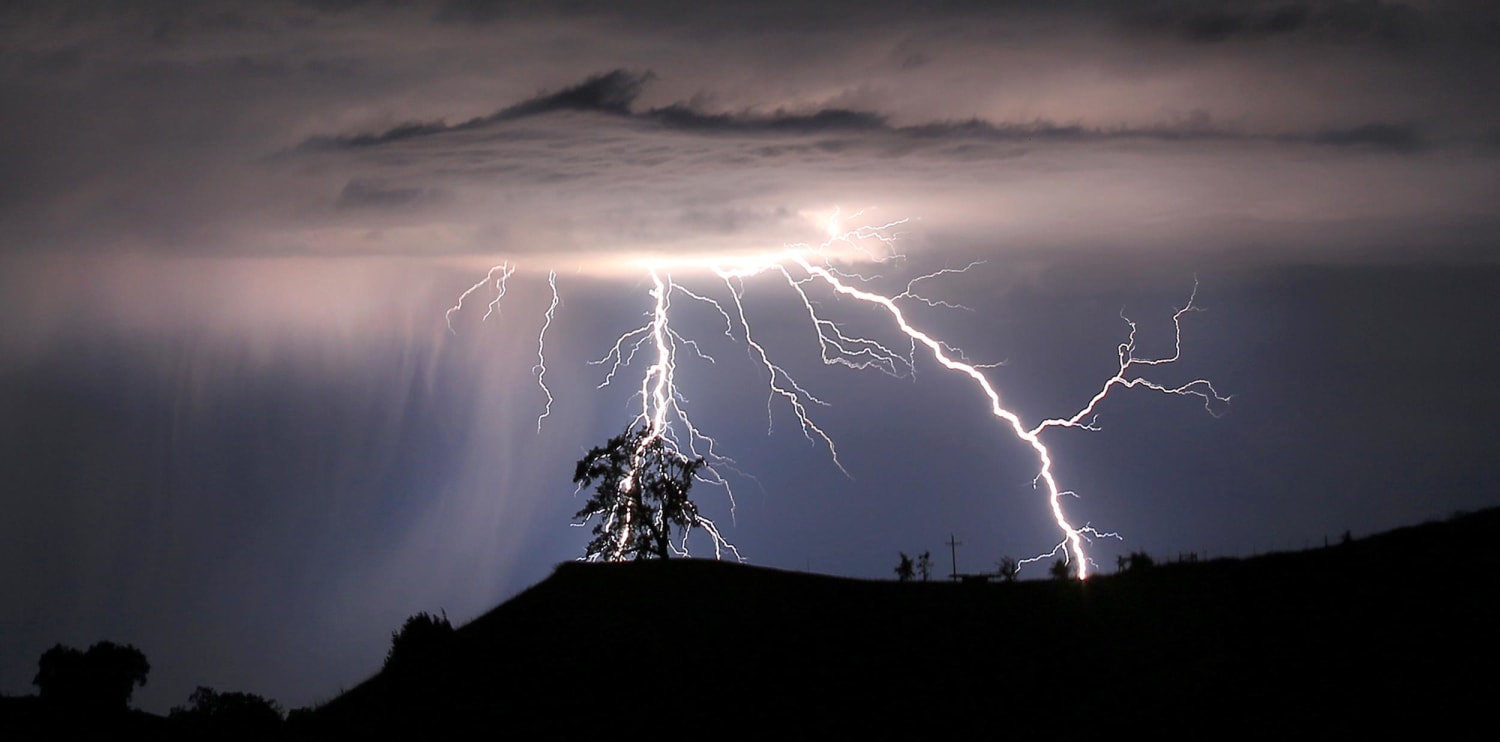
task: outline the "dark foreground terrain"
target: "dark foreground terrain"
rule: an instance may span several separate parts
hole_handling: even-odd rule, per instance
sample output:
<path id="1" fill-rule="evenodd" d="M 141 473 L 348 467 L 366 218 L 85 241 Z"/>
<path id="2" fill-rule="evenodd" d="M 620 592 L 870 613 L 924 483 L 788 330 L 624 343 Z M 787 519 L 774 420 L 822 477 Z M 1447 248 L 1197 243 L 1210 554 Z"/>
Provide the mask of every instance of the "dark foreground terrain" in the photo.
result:
<path id="1" fill-rule="evenodd" d="M 405 728 L 417 733 L 466 728 L 526 733 L 650 735 L 754 731 L 943 732 L 1089 734 L 1136 728 L 1219 734 L 1250 729 L 1276 733 L 1440 728 L 1490 720 L 1496 696 L 1500 621 L 1495 534 L 1500 533 L 1500 509 L 1311 551 L 1246 559 L 1165 565 L 1073 583 L 952 584 L 857 581 L 698 560 L 560 566 L 551 577 L 457 631 L 453 653 L 436 665 L 406 673 L 384 672 L 324 706 L 307 720 L 306 733 L 344 736 Z"/>
<path id="2" fill-rule="evenodd" d="M 877 733 L 1081 736 L 1141 729 L 1153 734 L 1226 736 L 1245 732 L 1291 734 L 1486 729 L 1497 701 L 1500 616 L 1495 535 L 1500 532 L 1500 510 L 1491 510 L 1315 550 L 1247 559 L 1161 565 L 1077 582 L 1030 581 L 984 584 L 859 581 L 700 560 L 559 566 L 552 576 L 478 619 L 412 651 L 364 683 L 314 710 L 296 712 L 277 735 L 305 739 L 430 738 L 445 734 L 515 737 L 786 735 Z M 35 730 L 34 699 L 4 699 L 11 731 Z M 128 727 L 152 737 L 183 737 L 165 719 L 130 717 Z"/>

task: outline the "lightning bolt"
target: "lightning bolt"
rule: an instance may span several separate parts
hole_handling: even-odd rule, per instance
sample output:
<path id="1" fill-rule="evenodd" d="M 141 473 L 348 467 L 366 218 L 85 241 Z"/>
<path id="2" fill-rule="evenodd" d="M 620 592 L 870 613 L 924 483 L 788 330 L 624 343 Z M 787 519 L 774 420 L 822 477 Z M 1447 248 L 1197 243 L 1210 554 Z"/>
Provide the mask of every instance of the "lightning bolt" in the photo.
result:
<path id="1" fill-rule="evenodd" d="M 550 415 L 550 410 L 554 399 L 552 394 L 545 382 L 546 367 L 545 354 L 545 335 L 553 320 L 556 308 L 559 303 L 559 296 L 557 291 L 555 271 L 548 271 L 548 282 L 551 293 L 551 302 L 544 316 L 544 321 L 538 336 L 537 364 L 532 368 L 537 377 L 538 385 L 546 397 L 546 401 L 543 412 L 537 417 L 537 429 L 540 433 L 543 420 Z"/>
<path id="2" fill-rule="evenodd" d="M 1173 316 L 1176 333 L 1174 356 L 1157 359 L 1144 359 L 1134 356 L 1136 324 L 1126 318 L 1131 330 L 1127 341 L 1119 345 L 1120 369 L 1083 408 L 1070 418 L 1045 420 L 1031 428 L 1026 428 L 1017 414 L 1003 406 L 1000 396 L 977 366 L 950 355 L 947 345 L 911 325 L 893 299 L 847 285 L 826 268 L 799 258 L 798 263 L 806 272 L 823 280 L 836 292 L 883 308 L 893 319 L 903 334 L 927 348 L 940 365 L 970 378 L 989 401 L 992 415 L 1002 420 L 1014 435 L 1034 451 L 1040 466 L 1035 480 L 1043 484 L 1054 520 L 1063 533 L 1063 540 L 1051 552 L 1021 561 L 1027 563 L 1053 556 L 1062 548 L 1072 562 L 1076 559 L 1078 579 L 1087 579 L 1089 561 L 1084 550 L 1084 541 L 1091 537 L 1117 537 L 1117 534 L 1100 532 L 1089 526 L 1073 526 L 1062 508 L 1061 498 L 1072 493 L 1059 488 L 1053 469 L 1054 462 L 1051 453 L 1040 438 L 1040 433 L 1050 427 L 1082 427 L 1097 429 L 1092 425 L 1081 424 L 1081 420 L 1092 413 L 1114 387 L 1145 387 L 1162 393 L 1199 396 L 1212 414 L 1212 402 L 1229 403 L 1229 397 L 1219 395 L 1208 381 L 1199 379 L 1172 389 L 1140 377 L 1126 378 L 1128 370 L 1137 365 L 1153 366 L 1175 362 L 1180 357 L 1181 339 L 1180 317 L 1194 308 L 1191 300 Z"/>
<path id="3" fill-rule="evenodd" d="M 1097 430 L 1097 409 L 1113 391 L 1140 388 L 1167 395 L 1196 397 L 1215 418 L 1230 401 L 1203 378 L 1172 387 L 1138 375 L 1144 370 L 1177 362 L 1181 357 L 1182 317 L 1196 311 L 1197 279 L 1187 302 L 1173 313 L 1174 349 L 1170 357 L 1137 356 L 1137 324 L 1120 312 L 1129 329 L 1125 340 L 1118 345 L 1118 368 L 1080 409 L 1066 417 L 1047 418 L 1029 426 L 1007 406 L 984 372 L 1000 364 L 971 362 L 958 348 L 913 325 L 898 302 L 917 302 L 933 308 L 968 310 L 960 304 L 925 298 L 915 290 L 918 283 L 971 270 L 982 262 L 972 262 L 962 268 L 946 268 L 909 280 L 902 291 L 888 296 L 866 288 L 879 276 L 867 277 L 839 270 L 834 264 L 840 256 L 882 264 L 899 261 L 895 230 L 908 220 L 843 230 L 841 213 L 835 209 L 827 224 L 829 238 L 816 246 L 797 242 L 777 251 L 730 261 L 689 262 L 689 267 L 709 270 L 724 284 L 728 303 L 688 290 L 673 281 L 666 260 L 641 264 L 650 279 L 652 307 L 644 324 L 619 336 L 603 357 L 590 363 L 609 366 L 598 388 L 607 387 L 643 353 L 650 356 L 639 386 L 640 409 L 633 422 L 649 430 L 640 447 L 660 438 L 673 452 L 706 460 L 698 479 L 725 489 L 734 511 L 734 494 L 722 469 L 741 474 L 717 449 L 717 442 L 692 423 L 676 381 L 678 350 L 685 348 L 707 364 L 716 363 L 696 342 L 679 334 L 670 324 L 672 299 L 676 294 L 712 307 L 724 321 L 724 336 L 734 340 L 736 328 L 752 360 L 765 370 L 769 434 L 775 403 L 780 399 L 792 412 L 806 441 L 825 446 L 835 466 L 848 475 L 832 437 L 814 421 L 811 409 L 828 405 L 797 382 L 754 335 L 745 308 L 746 280 L 766 273 L 779 276 L 799 301 L 813 329 L 823 363 L 858 370 L 873 369 L 894 377 L 914 377 L 919 348 L 945 369 L 968 379 L 987 401 L 990 412 L 1010 435 L 1033 452 L 1038 465 L 1032 486 L 1042 490 L 1061 538 L 1050 551 L 1019 561 L 1019 566 L 1060 555 L 1075 567 L 1078 579 L 1087 579 L 1091 563 L 1085 545 L 1098 538 L 1120 538 L 1117 534 L 1073 523 L 1063 507 L 1063 498 L 1077 494 L 1059 487 L 1052 453 L 1042 439 L 1043 433 L 1054 428 Z M 875 307 L 889 318 L 905 341 L 900 349 L 873 338 L 847 334 L 838 324 L 824 317 L 807 290 L 817 284 L 839 297 Z M 548 401 L 537 425 L 550 413 L 552 397 L 545 384 L 544 339 L 558 301 L 554 271 L 548 274 L 553 299 L 538 339 L 538 363 L 534 368 Z M 469 294 L 493 282 L 503 296 L 504 282 L 515 270 L 503 263 L 464 293 L 447 314 L 449 321 Z M 704 517 L 695 525 L 708 534 L 719 558 L 726 550 L 740 556 L 712 521 Z M 628 511 L 608 514 L 609 520 L 628 519 L 621 533 L 621 550 L 630 530 Z M 673 549 L 687 555 L 687 533 Z"/>
<path id="4" fill-rule="evenodd" d="M 656 439 L 661 439 L 671 452 L 705 460 L 705 465 L 695 479 L 724 489 L 729 496 L 732 516 L 735 506 L 732 488 L 720 469 L 733 469 L 733 461 L 717 452 L 717 442 L 693 424 L 684 406 L 686 400 L 677 388 L 675 378 L 678 346 L 689 347 L 697 357 L 711 364 L 715 362 L 696 342 L 677 333 L 669 324 L 671 297 L 678 292 L 716 307 L 728 323 L 728 315 L 714 300 L 681 288 L 653 268 L 647 268 L 653 286 L 649 293 L 654 305 L 646 324 L 619 336 L 605 356 L 591 363 L 595 365 L 612 364 L 599 388 L 608 387 L 616 374 L 630 363 L 643 346 L 650 345 L 656 355 L 643 374 L 639 393 L 641 408 L 631 426 L 643 425 L 648 433 L 638 443 L 634 458 L 637 465 L 644 459 L 644 450 Z M 721 558 L 726 550 L 741 558 L 737 548 L 724 538 L 714 521 L 699 514 L 694 525 L 707 533 L 715 549 L 716 558 Z M 629 534 L 629 527 L 621 529 L 613 558 L 620 558 Z M 683 555 L 688 555 L 687 532 L 681 542 L 674 545 L 674 550 Z M 679 425 L 686 435 L 677 435 Z M 629 512 L 617 516 L 628 518 Z"/>
<path id="5" fill-rule="evenodd" d="M 449 332 L 458 335 L 452 324 L 452 316 L 462 310 L 463 301 L 473 293 L 493 282 L 497 292 L 494 298 L 488 305 L 488 309 L 482 320 L 486 320 L 496 311 L 499 302 L 506 292 L 506 281 L 515 272 L 515 268 L 507 262 L 491 268 L 484 279 L 477 282 L 462 293 L 454 305 L 447 310 L 444 316 Z M 500 278 L 495 278 L 496 272 L 500 272 Z"/>

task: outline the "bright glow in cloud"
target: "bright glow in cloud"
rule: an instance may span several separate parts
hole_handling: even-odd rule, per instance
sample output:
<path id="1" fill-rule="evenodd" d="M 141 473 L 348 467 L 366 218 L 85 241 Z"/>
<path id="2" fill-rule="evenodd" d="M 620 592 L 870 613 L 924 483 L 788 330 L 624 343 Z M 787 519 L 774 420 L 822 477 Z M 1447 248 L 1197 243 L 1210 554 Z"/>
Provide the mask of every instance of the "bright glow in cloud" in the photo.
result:
<path id="1" fill-rule="evenodd" d="M 677 351 L 684 346 L 712 364 L 695 341 L 678 333 L 670 324 L 671 295 L 676 291 L 713 307 L 725 321 L 725 335 L 734 338 L 736 317 L 746 348 L 762 365 L 769 383 L 768 408 L 779 400 L 791 408 L 806 439 L 825 444 L 834 465 L 847 474 L 834 439 L 814 420 L 809 408 L 825 404 L 800 384 L 755 339 L 744 309 L 744 279 L 768 273 L 782 276 L 814 326 L 824 364 L 860 369 L 875 368 L 896 376 L 915 372 L 918 345 L 943 367 L 969 378 L 988 402 L 989 410 L 1019 441 L 1034 452 L 1039 465 L 1034 480 L 1041 488 L 1062 540 L 1049 551 L 1020 561 L 1020 566 L 1061 554 L 1073 564 L 1078 579 L 1087 579 L 1091 566 L 1084 541 L 1119 536 L 1072 522 L 1061 499 L 1073 493 L 1059 486 L 1053 456 L 1040 435 L 1050 428 L 1095 429 L 1092 420 L 1111 390 L 1141 388 L 1172 396 L 1190 396 L 1200 399 L 1209 413 L 1217 416 L 1229 401 L 1204 378 L 1169 387 L 1135 374 L 1138 370 L 1176 363 L 1181 357 L 1181 318 L 1195 309 L 1196 285 L 1187 302 L 1173 314 L 1174 351 L 1171 356 L 1152 358 L 1136 356 L 1136 323 L 1122 316 L 1130 327 L 1127 339 L 1118 346 L 1119 368 L 1085 404 L 1069 417 L 1045 419 L 1030 428 L 1007 406 L 983 371 L 994 365 L 969 362 L 960 350 L 911 324 L 897 301 L 910 300 L 933 306 L 953 306 L 924 299 L 912 290 L 917 282 L 972 269 L 946 269 L 912 279 L 901 294 L 889 297 L 860 287 L 869 280 L 835 268 L 830 257 L 862 256 L 867 264 L 887 264 L 901 259 L 892 230 L 907 223 L 907 219 L 842 231 L 840 211 L 827 218 L 829 239 L 816 246 L 797 244 L 763 254 L 720 261 L 704 257 L 645 263 L 653 305 L 647 324 L 620 336 L 599 363 L 610 365 L 600 388 L 608 385 L 647 347 L 653 359 L 644 370 L 639 390 L 640 410 L 630 428 L 644 428 L 631 467 L 646 466 L 645 452 L 654 440 L 663 439 L 673 453 L 707 461 L 700 479 L 723 488 L 733 501 L 730 483 L 720 468 L 732 468 L 733 462 L 716 452 L 716 442 L 691 421 L 675 380 Z M 835 294 L 883 310 L 910 344 L 901 352 L 871 337 L 847 335 L 837 324 L 823 318 L 807 287 L 816 281 Z M 708 270 L 723 280 L 736 312 L 732 316 L 718 300 L 676 287 L 667 271 L 672 268 Z M 615 550 L 593 556 L 611 561 L 630 557 L 624 545 L 632 541 L 631 505 L 624 497 L 603 517 L 619 535 Z M 448 314 L 460 309 L 465 296 L 494 282 L 497 302 L 511 269 L 508 262 L 495 267 L 463 295 Z M 708 533 L 718 557 L 727 549 L 740 556 L 712 520 L 696 516 L 694 526 Z M 558 302 L 555 272 L 547 273 L 552 297 L 540 334 L 544 337 Z M 539 342 L 538 384 L 547 369 Z M 553 396 L 543 383 L 548 400 L 537 427 L 550 412 Z M 676 549 L 687 554 L 687 536 Z"/>

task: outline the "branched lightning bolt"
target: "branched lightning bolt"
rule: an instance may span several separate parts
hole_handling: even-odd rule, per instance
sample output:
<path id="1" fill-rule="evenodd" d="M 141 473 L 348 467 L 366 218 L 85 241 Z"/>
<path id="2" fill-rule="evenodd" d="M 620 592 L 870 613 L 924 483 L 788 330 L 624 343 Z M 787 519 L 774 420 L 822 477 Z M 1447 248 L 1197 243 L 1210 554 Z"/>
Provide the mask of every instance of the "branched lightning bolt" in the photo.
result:
<path id="1" fill-rule="evenodd" d="M 827 406 L 824 402 L 806 391 L 782 368 L 771 360 L 764 347 L 755 340 L 745 315 L 742 298 L 743 286 L 733 282 L 738 276 L 719 268 L 714 269 L 726 282 L 741 322 L 747 346 L 767 371 L 770 392 L 767 399 L 768 435 L 772 432 L 770 420 L 772 412 L 772 405 L 777 397 L 784 399 L 792 409 L 800 424 L 804 435 L 811 443 L 815 436 L 827 445 L 835 465 L 847 475 L 847 471 L 839 460 L 836 447 L 832 439 L 809 418 L 807 411 L 807 403 Z"/>
<path id="2" fill-rule="evenodd" d="M 463 302 L 468 296 L 483 287 L 487 286 L 493 281 L 497 292 L 495 297 L 488 305 L 488 309 L 482 320 L 486 320 L 496 311 L 499 301 L 506 293 L 506 281 L 516 270 L 506 262 L 491 268 L 484 279 L 476 283 L 462 293 L 455 304 L 445 312 L 445 321 L 450 332 L 457 335 L 452 325 L 452 316 L 461 310 Z M 497 271 L 501 274 L 499 278 L 494 278 Z"/>
<path id="3" fill-rule="evenodd" d="M 630 427 L 643 426 L 647 432 L 639 443 L 634 459 L 638 466 L 644 458 L 644 449 L 659 438 L 670 451 L 686 457 L 702 458 L 706 464 L 694 478 L 723 488 L 729 496 L 732 516 L 734 510 L 734 497 L 729 482 L 720 471 L 720 467 L 733 469 L 733 461 L 716 452 L 717 442 L 693 424 L 683 405 L 686 401 L 675 383 L 676 355 L 679 345 L 690 348 L 697 357 L 710 363 L 716 362 L 692 340 L 683 337 L 671 328 L 669 320 L 672 295 L 679 291 L 693 299 L 707 303 L 716 308 L 726 321 L 726 335 L 732 330 L 727 312 L 714 300 L 677 286 L 668 274 L 665 278 L 654 268 L 648 268 L 653 286 L 649 293 L 654 305 L 646 324 L 619 336 L 605 356 L 591 363 L 597 365 L 610 363 L 610 368 L 599 388 L 607 387 L 621 368 L 629 365 L 641 348 L 649 344 L 656 356 L 643 374 L 639 393 L 641 408 Z M 740 559 L 738 549 L 725 538 L 713 520 L 698 514 L 693 525 L 709 534 L 718 559 L 726 549 Z M 628 542 L 630 530 L 628 525 L 621 529 L 614 554 L 602 555 L 606 559 L 622 559 L 624 544 Z M 672 546 L 681 554 L 688 554 L 688 534 L 684 532 L 681 542 Z M 619 518 L 629 518 L 628 512 L 607 515 L 610 523 Z M 675 427 L 680 425 L 685 434 L 679 438 Z"/>
<path id="4" fill-rule="evenodd" d="M 795 380 L 754 335 L 745 308 L 746 279 L 768 273 L 780 276 L 804 308 L 825 365 L 878 370 L 894 377 L 915 376 L 917 350 L 921 348 L 943 367 L 968 378 L 989 402 L 990 411 L 1014 437 L 1032 450 L 1039 464 L 1032 484 L 1043 490 L 1062 539 L 1050 551 L 1018 562 L 1022 565 L 1059 555 L 1076 565 L 1078 579 L 1087 579 L 1090 564 L 1084 543 L 1096 538 L 1120 538 L 1117 534 L 1070 522 L 1061 500 L 1076 493 L 1058 486 L 1052 455 L 1040 436 L 1052 427 L 1096 430 L 1097 409 L 1113 389 L 1145 388 L 1163 394 L 1198 397 L 1215 418 L 1231 397 L 1219 394 L 1210 382 L 1201 378 L 1173 387 L 1137 376 L 1137 370 L 1174 363 L 1181 357 L 1181 318 L 1196 310 L 1197 280 L 1187 303 L 1173 314 L 1174 353 L 1155 359 L 1136 355 L 1137 324 L 1121 314 L 1130 331 L 1118 348 L 1119 367 L 1081 409 L 1067 417 L 1049 418 L 1029 427 L 1009 408 L 983 372 L 1000 364 L 971 362 L 961 350 L 912 324 L 898 302 L 913 301 L 935 308 L 968 310 L 960 304 L 926 298 L 916 292 L 917 283 L 971 270 L 983 261 L 956 268 L 946 268 L 911 279 L 900 293 L 885 295 L 868 288 L 877 279 L 837 269 L 831 256 L 836 243 L 850 248 L 867 260 L 885 264 L 899 260 L 893 230 L 908 220 L 898 220 L 878 226 L 843 230 L 838 210 L 828 222 L 828 240 L 816 246 L 798 242 L 764 255 L 705 265 L 723 282 L 732 311 L 722 301 L 675 284 L 662 262 L 643 265 L 651 280 L 652 308 L 645 324 L 618 336 L 605 356 L 590 363 L 609 367 L 599 388 L 608 386 L 643 353 L 651 358 L 640 379 L 640 408 L 632 425 L 647 429 L 641 447 L 659 439 L 676 454 L 705 459 L 698 479 L 726 489 L 733 510 L 734 494 L 720 468 L 743 474 L 689 418 L 676 379 L 678 348 L 687 348 L 699 360 L 716 363 L 695 341 L 679 334 L 670 324 L 671 299 L 676 293 L 714 308 L 724 321 L 724 336 L 734 339 L 737 324 L 748 354 L 766 372 L 768 425 L 778 398 L 789 406 L 808 442 L 826 444 L 833 463 L 847 475 L 832 437 L 811 418 L 810 407 L 827 405 Z M 807 289 L 820 284 L 836 296 L 875 306 L 887 315 L 906 340 L 901 351 L 873 338 L 852 335 L 822 314 Z M 538 338 L 538 362 L 534 369 L 548 402 L 537 424 L 550 414 L 552 396 L 545 384 L 545 335 L 559 300 L 553 271 L 548 275 L 553 298 Z M 492 313 L 514 268 L 502 263 L 464 293 L 444 317 L 460 311 L 464 298 L 493 281 L 499 292 L 485 317 Z M 709 534 L 718 557 L 726 550 L 740 556 L 712 521 L 700 516 L 694 525 Z M 625 519 L 617 552 L 602 558 L 623 558 L 631 514 L 623 509 L 604 516 L 612 523 Z M 687 554 L 687 533 L 675 549 Z"/>
<path id="5" fill-rule="evenodd" d="M 1051 453 L 1039 437 L 1041 432 L 1051 427 L 1094 427 L 1084 422 L 1114 387 L 1145 387 L 1162 393 L 1199 396 L 1212 414 L 1214 402 L 1227 403 L 1230 399 L 1214 390 L 1210 382 L 1199 379 L 1177 387 L 1168 387 L 1143 378 L 1126 376 L 1133 367 L 1163 365 L 1180 359 L 1181 315 L 1196 310 L 1192 302 L 1196 295 L 1196 284 L 1188 303 L 1174 314 L 1174 355 L 1162 358 L 1140 358 L 1135 355 L 1136 324 L 1126 318 L 1131 333 L 1119 349 L 1120 367 L 1083 409 L 1071 417 L 1049 419 L 1028 429 L 1014 412 L 1004 407 L 997 391 L 980 370 L 996 364 L 971 364 L 958 349 L 912 326 L 896 302 L 900 299 L 914 299 L 931 306 L 959 307 L 950 303 L 930 301 L 914 293 L 916 282 L 948 273 L 962 273 L 974 267 L 974 262 L 962 269 L 946 269 L 913 279 L 902 293 L 888 297 L 850 285 L 849 275 L 810 261 L 803 252 L 730 270 L 715 269 L 726 282 L 769 271 L 780 272 L 801 299 L 817 332 L 826 363 L 838 363 L 855 368 L 877 367 L 893 374 L 896 362 L 913 369 L 911 356 L 903 358 L 878 342 L 847 338 L 831 323 L 818 317 L 815 306 L 802 288 L 804 281 L 792 277 L 781 258 L 790 257 L 809 277 L 819 279 L 838 294 L 882 307 L 914 345 L 924 345 L 941 366 L 969 377 L 989 400 L 992 414 L 1002 420 L 1016 437 L 1035 451 L 1040 467 L 1034 481 L 1043 486 L 1054 519 L 1064 538 L 1048 553 L 1020 561 L 1025 564 L 1062 553 L 1070 561 L 1077 560 L 1079 579 L 1087 578 L 1089 561 L 1084 550 L 1084 542 L 1093 538 L 1119 537 L 1114 533 L 1101 532 L 1090 525 L 1073 526 L 1062 508 L 1061 498 L 1077 494 L 1060 488 L 1056 480 Z M 772 374 L 772 392 L 788 398 L 803 425 L 823 436 L 838 463 L 833 443 L 806 416 L 806 411 L 795 393 L 774 383 L 780 369 L 767 359 L 763 350 L 746 336 Z M 741 291 L 732 292 L 744 324 Z M 860 358 L 866 351 L 881 363 Z M 851 343 L 860 349 L 852 353 L 847 348 Z"/>
<path id="6" fill-rule="evenodd" d="M 912 299 L 926 304 L 931 307 L 939 307 L 969 311 L 974 311 L 966 306 L 945 301 L 930 299 L 915 293 L 915 285 L 919 282 L 950 274 L 963 274 L 976 267 L 985 263 L 985 261 L 972 261 L 961 269 L 946 268 L 914 278 L 907 283 L 906 290 L 891 298 L 896 299 Z"/>
<path id="7" fill-rule="evenodd" d="M 1223 413 L 1213 407 L 1215 403 L 1228 403 L 1232 397 L 1219 394 L 1208 380 L 1197 379 L 1176 387 L 1167 387 L 1140 377 L 1126 378 L 1129 370 L 1137 366 L 1158 366 L 1177 362 L 1181 355 L 1181 319 L 1184 313 L 1202 311 L 1194 305 L 1198 286 L 1196 280 L 1187 303 L 1174 312 L 1172 319 L 1174 327 L 1174 353 L 1170 356 L 1159 358 L 1140 358 L 1135 355 L 1137 324 L 1121 312 L 1121 318 L 1130 327 L 1127 339 L 1118 346 L 1119 367 L 1117 373 L 1108 379 L 1099 391 L 1072 417 L 1045 419 L 1032 429 L 1033 434 L 1051 427 L 1077 427 L 1092 430 L 1098 429 L 1093 422 L 1096 408 L 1114 387 L 1132 388 L 1142 387 L 1166 394 L 1192 396 L 1202 399 L 1206 411 L 1216 418 Z M 1086 416 L 1090 422 L 1082 422 Z"/>

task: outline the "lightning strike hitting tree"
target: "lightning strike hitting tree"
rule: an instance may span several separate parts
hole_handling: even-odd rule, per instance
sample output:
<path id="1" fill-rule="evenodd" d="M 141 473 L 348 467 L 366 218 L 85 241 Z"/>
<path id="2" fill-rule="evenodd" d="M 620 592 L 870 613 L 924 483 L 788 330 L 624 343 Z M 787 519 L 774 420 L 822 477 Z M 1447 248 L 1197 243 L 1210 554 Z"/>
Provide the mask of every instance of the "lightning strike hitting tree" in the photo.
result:
<path id="1" fill-rule="evenodd" d="M 893 263 L 902 257 L 895 249 L 894 230 L 907 220 L 845 230 L 836 211 L 828 225 L 828 239 L 817 245 L 797 243 L 760 255 L 730 259 L 642 261 L 641 270 L 650 278 L 652 306 L 645 324 L 618 337 L 605 355 L 592 363 L 608 367 L 598 388 L 609 386 L 643 354 L 650 359 L 640 377 L 640 408 L 629 429 L 637 431 L 633 461 L 639 463 L 667 454 L 673 460 L 692 462 L 688 476 L 726 490 L 733 513 L 734 497 L 725 471 L 735 471 L 733 461 L 718 453 L 717 442 L 692 423 L 675 381 L 679 351 L 684 349 L 710 364 L 715 362 L 695 341 L 678 333 L 670 324 L 673 298 L 703 303 L 715 310 L 724 322 L 723 335 L 743 345 L 766 377 L 768 419 L 778 401 L 790 408 L 806 440 L 826 446 L 834 465 L 847 475 L 833 438 L 815 422 L 811 409 L 826 404 L 794 379 L 758 341 L 745 311 L 747 279 L 764 275 L 780 276 L 802 309 L 814 331 L 822 363 L 858 370 L 874 369 L 896 377 L 913 375 L 919 353 L 971 383 L 1005 431 L 1034 453 L 1038 466 L 1032 483 L 1046 499 L 1061 537 L 1051 550 L 1017 562 L 1017 567 L 1061 555 L 1081 580 L 1090 575 L 1086 544 L 1096 538 L 1119 538 L 1115 534 L 1072 523 L 1063 505 L 1063 497 L 1075 494 L 1059 486 L 1053 456 L 1041 436 L 1055 427 L 1094 430 L 1098 406 L 1115 390 L 1143 389 L 1166 395 L 1196 397 L 1215 418 L 1230 400 L 1204 378 L 1173 386 L 1148 380 L 1140 372 L 1177 362 L 1181 356 L 1181 320 L 1196 310 L 1196 283 L 1186 303 L 1173 313 L 1174 349 L 1170 357 L 1137 356 L 1137 324 L 1122 314 L 1129 331 L 1118 347 L 1118 368 L 1076 412 L 1028 425 L 1006 405 L 984 371 L 997 365 L 971 362 L 960 350 L 912 323 L 901 306 L 906 302 L 941 308 L 963 308 L 956 304 L 928 299 L 917 293 L 916 284 L 973 269 L 978 263 L 917 276 L 900 292 L 888 296 L 869 289 L 874 280 L 838 269 L 837 264 L 852 262 Z M 887 318 L 904 340 L 900 348 L 871 337 L 851 335 L 823 315 L 808 291 L 817 286 L 843 299 L 864 305 Z M 588 559 L 623 559 L 641 535 L 632 524 L 629 496 L 610 506 L 578 514 L 601 517 L 616 546 L 590 545 Z M 446 315 L 449 322 L 468 296 L 486 287 L 495 292 L 484 318 L 492 316 L 516 267 L 507 262 L 492 268 L 484 278 L 465 291 Z M 552 298 L 538 337 L 538 362 L 533 370 L 546 400 L 537 427 L 549 415 L 552 395 L 545 383 L 545 338 L 559 300 L 555 271 L 547 273 Z M 727 550 L 740 556 L 715 525 L 693 509 L 680 540 L 669 547 L 677 553 L 688 554 L 688 534 L 694 527 L 707 533 L 719 558 Z M 712 273 L 724 286 L 724 300 L 694 292 L 673 281 L 670 268 Z M 659 523 L 650 526 L 652 540 L 662 533 Z"/>

